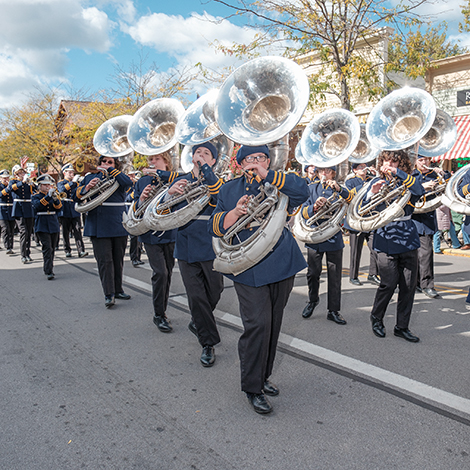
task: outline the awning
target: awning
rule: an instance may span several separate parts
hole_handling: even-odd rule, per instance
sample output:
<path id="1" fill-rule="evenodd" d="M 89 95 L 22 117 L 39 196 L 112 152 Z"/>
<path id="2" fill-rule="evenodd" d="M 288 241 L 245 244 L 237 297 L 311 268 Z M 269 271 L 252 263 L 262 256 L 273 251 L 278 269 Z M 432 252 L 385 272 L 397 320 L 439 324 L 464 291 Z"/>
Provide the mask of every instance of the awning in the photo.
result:
<path id="1" fill-rule="evenodd" d="M 438 162 L 444 160 L 458 159 L 459 158 L 470 157 L 470 115 L 463 116 L 457 116 L 453 118 L 456 124 L 457 128 L 457 140 L 455 144 L 452 149 L 448 152 L 442 155 L 433 158 L 432 161 Z"/>

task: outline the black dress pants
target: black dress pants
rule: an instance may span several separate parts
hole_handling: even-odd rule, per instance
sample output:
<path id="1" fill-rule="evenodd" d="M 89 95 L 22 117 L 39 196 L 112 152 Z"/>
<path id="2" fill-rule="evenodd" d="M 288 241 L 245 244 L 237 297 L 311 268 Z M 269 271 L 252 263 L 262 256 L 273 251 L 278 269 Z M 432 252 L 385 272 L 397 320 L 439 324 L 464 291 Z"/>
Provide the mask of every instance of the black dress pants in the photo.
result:
<path id="1" fill-rule="evenodd" d="M 14 237 L 14 233 L 16 222 L 15 220 L 5 220 L 1 219 L 0 222 L 1 234 L 4 246 L 7 250 L 13 249 Z"/>
<path id="2" fill-rule="evenodd" d="M 330 311 L 340 311 L 341 307 L 341 286 L 343 249 L 333 251 L 321 252 L 308 248 L 307 253 L 307 264 L 308 262 L 307 278 L 309 293 L 309 302 L 315 302 L 319 297 L 320 278 L 322 271 L 322 263 L 323 255 L 326 254 L 327 264 L 327 309 Z"/>
<path id="3" fill-rule="evenodd" d="M 418 249 L 418 276 L 417 285 L 423 289 L 428 288 L 434 288 L 434 267 L 433 263 L 434 259 L 433 242 L 433 235 L 424 234 L 419 236 L 420 242 L 420 246 Z"/>
<path id="4" fill-rule="evenodd" d="M 138 236 L 134 236 L 132 235 L 129 237 L 130 239 L 129 256 L 132 261 L 140 261 L 141 259 L 141 243 L 138 239 Z"/>
<path id="5" fill-rule="evenodd" d="M 48 275 L 53 273 L 53 265 L 55 249 L 57 248 L 60 234 L 59 232 L 54 233 L 40 232 L 36 232 L 36 234 L 39 239 L 40 240 L 43 258 L 43 264 L 44 274 Z"/>
<path id="6" fill-rule="evenodd" d="M 189 306 L 191 314 L 197 329 L 198 337 L 201 346 L 213 346 L 221 342 L 213 312 L 221 296 L 224 286 L 222 274 L 213 270 L 213 260 L 207 261 L 191 263 L 182 260 L 178 260 L 180 271 L 188 299 Z"/>
<path id="7" fill-rule="evenodd" d="M 396 326 L 400 328 L 408 328 L 417 284 L 418 258 L 417 249 L 403 253 L 391 255 L 380 252 L 378 254 L 378 264 L 381 283 L 377 290 L 371 314 L 378 319 L 383 320 L 389 303 L 397 286 L 399 287 L 396 317 Z"/>
<path id="8" fill-rule="evenodd" d="M 34 218 L 25 218 L 23 217 L 19 219 L 20 244 L 21 257 L 25 257 L 30 256 L 31 237 L 33 229 L 34 223 Z"/>
<path id="9" fill-rule="evenodd" d="M 168 303 L 170 287 L 172 272 L 175 262 L 173 254 L 175 243 L 155 244 L 154 245 L 145 243 L 145 248 L 152 271 L 152 291 L 154 314 L 156 316 L 165 316 Z"/>
<path id="10" fill-rule="evenodd" d="M 367 244 L 370 252 L 369 271 L 369 275 L 378 275 L 377 262 L 377 253 L 373 248 L 373 232 L 355 232 L 351 231 L 349 235 L 350 245 L 350 269 L 349 275 L 350 279 L 357 279 L 358 277 L 359 270 L 364 240 L 367 240 Z"/>
<path id="11" fill-rule="evenodd" d="M 120 237 L 110 237 L 104 238 L 90 237 L 93 246 L 94 256 L 97 262 L 99 274 L 103 291 L 105 296 L 109 296 L 123 292 L 122 283 L 124 258 L 127 242 L 127 235 Z"/>
<path id="12" fill-rule="evenodd" d="M 78 253 L 84 252 L 85 250 L 81 229 L 80 217 L 73 218 L 58 218 L 62 226 L 62 230 L 64 249 L 65 253 L 71 253 L 72 249 L 70 243 L 70 234 L 72 234 L 75 240 L 76 246 Z"/>
<path id="13" fill-rule="evenodd" d="M 240 314 L 245 329 L 239 340 L 238 347 L 241 371 L 241 390 L 250 393 L 261 393 L 264 383 L 271 376 L 281 327 L 284 310 L 294 283 L 295 275 L 285 280 L 259 287 L 254 287 L 234 282 L 235 288 L 239 302 Z"/>

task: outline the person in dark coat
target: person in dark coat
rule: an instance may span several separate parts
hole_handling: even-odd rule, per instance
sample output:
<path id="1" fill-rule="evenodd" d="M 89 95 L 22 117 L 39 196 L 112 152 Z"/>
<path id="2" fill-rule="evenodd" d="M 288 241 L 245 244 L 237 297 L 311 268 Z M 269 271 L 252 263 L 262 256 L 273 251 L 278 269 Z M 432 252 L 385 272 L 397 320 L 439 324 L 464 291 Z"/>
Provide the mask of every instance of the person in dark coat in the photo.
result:
<path id="1" fill-rule="evenodd" d="M 97 262 L 99 274 L 105 298 L 105 307 L 109 308 L 115 305 L 115 299 L 129 300 L 131 296 L 125 293 L 122 286 L 124 257 L 127 244 L 128 234 L 122 224 L 122 215 L 125 210 L 125 201 L 127 190 L 132 184 L 128 176 L 120 171 L 121 164 L 117 158 L 105 156 L 99 156 L 98 167 L 99 173 L 87 175 L 77 188 L 75 197 L 79 201 L 102 180 L 109 174 L 119 185 L 118 189 L 99 206 L 89 211 L 85 222 L 84 235 L 90 237 L 93 247 L 94 255 Z"/>
<path id="2" fill-rule="evenodd" d="M 62 209 L 62 204 L 57 192 L 53 187 L 55 183 L 54 179 L 50 176 L 46 174 L 37 178 L 38 192 L 32 196 L 32 203 L 35 213 L 35 222 L 34 229 L 41 243 L 43 259 L 43 268 L 48 280 L 53 280 L 55 276 L 53 269 L 54 254 L 58 244 L 60 232 L 60 226 L 57 213 Z"/>
<path id="3" fill-rule="evenodd" d="M 9 185 L 10 173 L 5 169 L 0 171 L 0 225 L 1 235 L 6 252 L 6 254 L 10 255 L 14 254 L 13 250 L 14 242 L 14 233 L 16 222 L 12 215 L 13 199 Z"/>
<path id="4" fill-rule="evenodd" d="M 239 302 L 240 314 L 244 329 L 238 345 L 241 373 L 241 388 L 256 412 L 262 414 L 271 413 L 272 407 L 265 395 L 279 395 L 279 389 L 270 381 L 284 310 L 294 283 L 295 274 L 306 267 L 305 260 L 295 240 L 289 230 L 284 227 L 280 237 L 272 250 L 259 262 L 237 275 L 226 274 L 226 277 L 233 281 Z M 217 205 L 209 223 L 209 228 L 213 236 L 222 237 L 246 212 L 248 199 L 260 195 L 260 184 L 269 183 L 289 197 L 289 211 L 300 205 L 308 198 L 307 181 L 293 173 L 285 174 L 281 171 L 270 170 L 269 150 L 267 145 L 253 147 L 243 145 L 237 152 L 237 161 L 245 171 L 244 175 L 226 183 L 220 190 Z M 235 238 L 241 242 L 252 236 L 259 227 L 255 222 L 240 231 Z"/>

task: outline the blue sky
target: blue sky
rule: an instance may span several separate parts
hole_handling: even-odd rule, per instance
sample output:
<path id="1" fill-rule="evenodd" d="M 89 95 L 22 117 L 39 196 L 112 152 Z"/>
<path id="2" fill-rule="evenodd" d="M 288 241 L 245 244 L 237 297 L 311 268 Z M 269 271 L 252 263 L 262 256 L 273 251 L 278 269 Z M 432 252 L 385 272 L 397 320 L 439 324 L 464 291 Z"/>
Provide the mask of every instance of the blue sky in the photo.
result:
<path id="1" fill-rule="evenodd" d="M 218 23 L 209 20 L 222 19 L 231 12 L 227 8 L 210 0 L 0 0 L 0 109 L 21 103 L 27 93 L 42 85 L 53 86 L 60 82 L 69 84 L 76 89 L 84 88 L 92 92 L 111 87 L 110 79 L 117 64 L 124 70 L 128 70 L 131 63 L 138 61 L 139 50 L 149 55 L 149 61 L 158 63 L 161 73 L 173 66 L 195 65 L 198 61 L 214 69 L 231 64 L 233 59 L 214 52 L 209 43 L 217 39 L 227 44 L 237 41 L 247 41 L 254 35 L 253 31 L 243 26 L 244 18 L 232 18 Z M 426 12 L 441 13 L 440 20 L 448 20 L 451 27 L 449 34 L 459 38 L 462 45 L 470 45 L 469 35 L 459 35 L 456 29 L 460 16 L 460 5 L 464 0 L 438 1 L 426 7 Z"/>

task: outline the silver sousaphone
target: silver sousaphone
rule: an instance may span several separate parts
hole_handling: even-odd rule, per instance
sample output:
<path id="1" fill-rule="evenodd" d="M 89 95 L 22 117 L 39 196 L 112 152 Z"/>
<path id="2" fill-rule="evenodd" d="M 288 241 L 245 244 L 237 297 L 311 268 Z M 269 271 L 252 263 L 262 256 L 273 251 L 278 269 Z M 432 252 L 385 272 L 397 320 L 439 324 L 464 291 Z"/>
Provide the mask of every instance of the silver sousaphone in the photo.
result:
<path id="1" fill-rule="evenodd" d="M 125 165 L 129 165 L 133 157 L 133 151 L 127 139 L 127 129 L 132 116 L 128 115 L 122 115 L 110 119 L 104 122 L 97 130 L 94 135 L 93 142 L 96 151 L 101 155 L 120 159 Z M 89 191 L 84 196 L 81 201 L 75 204 L 75 210 L 80 213 L 84 213 L 94 209 L 99 206 L 109 198 L 119 187 L 119 183 L 104 170 L 105 178 Z"/>
<path id="2" fill-rule="evenodd" d="M 360 135 L 360 125 L 354 114 L 344 109 L 332 109 L 324 112 L 314 117 L 307 126 L 304 131 L 300 142 L 302 159 L 307 164 L 322 168 L 339 165 L 341 170 L 337 172 L 337 178 L 340 182 L 347 173 L 347 159 L 358 146 Z M 296 239 L 305 243 L 317 244 L 327 240 L 341 230 L 341 225 L 347 209 L 347 202 L 336 193 L 328 198 L 324 206 L 308 219 L 304 219 L 300 210 L 295 216 L 293 230 Z"/>
<path id="3" fill-rule="evenodd" d="M 233 141 L 243 145 L 254 146 L 268 144 L 270 150 L 271 170 L 284 170 L 288 157 L 288 133 L 297 125 L 307 107 L 309 96 L 309 86 L 307 77 L 301 67 L 294 62 L 280 57 L 262 57 L 248 62 L 237 69 L 228 77 L 220 89 L 215 108 L 216 121 L 223 134 Z M 272 250 L 279 239 L 286 224 L 288 197 L 268 183 L 260 184 L 260 195 L 247 204 L 247 214 L 239 219 L 222 238 L 213 237 L 213 246 L 216 257 L 214 261 L 214 269 L 223 273 L 237 275 L 245 271 L 260 261 Z M 253 223 L 260 225 L 247 240 L 236 244 L 237 234 Z"/>
<path id="4" fill-rule="evenodd" d="M 175 169 L 179 167 L 179 145 L 176 138 L 176 128 L 179 120 L 184 112 L 184 107 L 178 100 L 170 98 L 159 98 L 151 101 L 139 109 L 130 121 L 127 136 L 131 147 L 137 152 L 143 155 L 156 155 L 169 152 Z M 147 223 L 145 216 L 146 211 L 153 201 L 163 190 L 165 186 L 158 178 L 148 198 L 137 208 L 137 200 L 132 204 L 128 212 L 123 214 L 123 227 L 132 235 L 141 235 L 151 229 Z"/>
<path id="5" fill-rule="evenodd" d="M 214 173 L 219 177 L 228 167 L 233 149 L 233 142 L 223 135 L 214 121 L 214 101 L 219 90 L 212 90 L 198 99 L 185 111 L 178 122 L 175 132 L 175 137 L 179 143 L 185 145 L 181 157 L 181 166 L 184 172 L 189 172 L 193 169 L 192 156 L 192 147 L 196 145 L 211 141 L 216 147 L 218 154 L 217 160 L 213 168 Z M 185 186 L 184 194 L 168 198 L 168 187 L 161 191 L 150 204 L 144 215 L 146 225 L 154 230 L 171 230 L 183 226 L 192 220 L 211 201 L 208 186 L 202 182 L 202 174 L 198 180 Z M 183 201 L 188 202 L 185 206 L 175 211 L 174 207 Z"/>
<path id="6" fill-rule="evenodd" d="M 430 94 L 423 90 L 415 88 L 405 87 L 391 93 L 385 97 L 372 109 L 366 124 L 366 130 L 367 136 L 372 145 L 383 150 L 397 150 L 406 149 L 417 144 L 424 137 L 431 127 L 434 121 L 436 113 L 436 108 L 434 100 Z M 379 193 L 375 194 L 367 204 L 363 204 L 363 200 L 369 189 L 369 184 L 363 185 L 349 205 L 347 216 L 347 222 L 352 229 L 359 231 L 367 232 L 381 228 L 404 214 L 404 208 L 410 199 L 411 195 L 410 191 L 395 178 L 392 178 L 389 184 L 383 185 Z M 387 205 L 385 209 L 378 210 L 383 204 Z M 409 158 L 414 163 L 412 153 Z"/>

